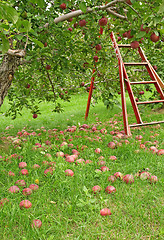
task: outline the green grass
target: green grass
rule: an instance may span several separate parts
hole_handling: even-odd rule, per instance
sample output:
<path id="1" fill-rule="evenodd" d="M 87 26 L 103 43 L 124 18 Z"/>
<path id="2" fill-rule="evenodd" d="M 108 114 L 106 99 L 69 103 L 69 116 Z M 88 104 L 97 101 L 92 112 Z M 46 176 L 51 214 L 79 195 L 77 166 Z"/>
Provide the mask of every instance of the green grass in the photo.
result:
<path id="1" fill-rule="evenodd" d="M 25 240 L 34 239 L 39 240 L 84 239 L 88 240 L 93 239 L 110 239 L 115 240 L 130 239 L 149 239 L 153 240 L 160 239 L 164 239 L 163 205 L 164 201 L 163 194 L 163 184 L 164 180 L 163 169 L 163 155 L 159 156 L 149 151 L 150 145 L 157 145 L 158 149 L 164 148 L 164 125 L 158 126 L 145 127 L 132 130 L 133 136 L 128 138 L 129 144 L 124 143 L 126 139 L 117 138 L 114 140 L 123 144 L 115 149 L 108 148 L 107 145 L 113 138 L 110 132 L 115 130 L 115 137 L 117 132 L 123 129 L 121 110 L 116 107 L 112 110 L 107 110 L 101 102 L 90 109 L 89 117 L 85 123 L 84 119 L 87 98 L 87 94 L 73 96 L 71 102 L 63 104 L 65 112 L 60 114 L 52 113 L 52 105 L 45 103 L 41 105 L 42 114 L 37 119 L 33 119 L 31 113 L 27 111 L 23 111 L 23 116 L 19 117 L 15 120 L 1 116 L 0 135 L 0 154 L 4 157 L 0 162 L 1 166 L 0 175 L 0 199 L 7 197 L 10 201 L 0 208 L 0 239 L 5 240 Z M 64 158 L 56 157 L 56 152 L 62 151 L 66 154 L 72 154 L 72 149 L 68 146 L 60 146 L 63 141 L 73 144 L 73 148 L 78 150 L 80 154 L 78 158 L 89 159 L 93 162 L 90 164 L 78 165 L 66 162 Z M 23 196 L 21 186 L 19 193 L 9 193 L 8 190 L 19 179 L 25 179 L 27 187 L 38 179 L 39 189 L 30 196 Z M 108 182 L 108 176 L 112 175 L 116 172 L 120 172 L 124 174 L 134 174 L 134 184 L 127 184 L 118 179 L 113 183 Z M 138 171 L 148 168 L 150 173 L 157 176 L 159 180 L 156 184 L 150 184 L 148 180 L 142 180 L 135 175 Z M 153 113 L 149 109 L 145 109 L 142 114 L 149 121 L 161 120 L 162 114 L 157 112 Z M 24 130 L 30 133 L 35 131 L 38 134 L 27 136 L 19 137 L 21 140 L 20 147 L 12 142 L 17 138 L 17 132 L 22 130 L 25 126 Z M 104 156 L 105 164 L 111 170 L 107 172 L 98 173 L 94 170 L 101 168 L 97 163 L 100 155 Z M 56 162 L 55 169 L 52 174 L 44 175 L 44 170 L 50 166 L 42 164 L 45 160 L 49 162 Z M 30 175 L 26 176 L 21 175 L 18 166 L 19 161 L 25 161 Z M 32 207 L 28 209 L 20 209 L 19 204 L 23 199 L 27 199 L 31 201 Z M 32 229 L 31 224 L 34 218 L 42 220 L 42 227 L 39 229 Z M 105 207 L 109 208 L 113 212 L 111 216 L 101 217 L 100 210 Z M 149 141 L 146 145 L 147 149 L 140 149 L 140 142 L 135 139 L 138 134 L 143 136 L 141 143 Z M 109 185 L 113 185 L 116 189 L 116 193 L 112 194 L 107 194 L 104 189 Z M 103 190 L 96 194 L 92 194 L 92 187 L 96 185 L 100 185 Z M 87 122 L 90 127 L 88 131 L 81 131 L 78 127 Z M 65 176 L 65 169 L 70 169 L 74 171 L 74 177 Z M 73 125 L 77 125 L 77 130 L 72 133 L 64 130 Z M 131 123 L 136 121 L 129 104 L 128 105 Z M 34 149 L 36 143 L 42 143 L 42 148 Z M 32 166 L 36 163 L 40 165 L 40 169 L 33 169 Z M 108 158 L 113 155 L 117 156 L 117 160 L 113 161 Z M 107 129 L 107 134 L 99 133 L 102 128 Z M 94 153 L 96 148 L 100 148 L 102 152 L 99 154 Z M 9 171 L 15 172 L 15 176 L 8 176 Z M 10 156 L 15 153 L 24 159 Z M 99 130 L 95 132 L 91 130 L 94 125 Z M 57 132 L 47 131 L 55 128 L 59 129 Z M 49 146 L 45 144 L 47 140 L 52 142 Z M 46 153 L 51 154 L 51 158 L 45 157 Z M 7 108 L 7 101 L 2 108 Z M 82 150 L 83 145 L 89 147 Z M 117 124 L 113 124 L 117 119 Z M 4 129 L 9 125 L 9 129 Z M 8 137 L 13 135 L 13 139 Z M 42 127 L 45 126 L 46 132 Z M 60 134 L 61 129 L 64 133 Z"/>

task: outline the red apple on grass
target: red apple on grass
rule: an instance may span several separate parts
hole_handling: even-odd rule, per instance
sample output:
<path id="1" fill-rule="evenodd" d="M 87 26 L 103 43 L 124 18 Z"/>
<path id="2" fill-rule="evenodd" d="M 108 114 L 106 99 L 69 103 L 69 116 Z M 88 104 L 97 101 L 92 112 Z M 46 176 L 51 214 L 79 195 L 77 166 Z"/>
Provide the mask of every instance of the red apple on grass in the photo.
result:
<path id="1" fill-rule="evenodd" d="M 95 153 L 100 154 L 101 153 L 101 149 L 100 148 L 96 148 L 95 151 Z"/>
<path id="2" fill-rule="evenodd" d="M 32 189 L 30 188 L 25 188 L 26 189 L 23 189 L 22 193 L 24 194 L 22 195 L 28 196 L 26 195 L 31 195 L 32 193 Z"/>
<path id="3" fill-rule="evenodd" d="M 37 219 L 34 219 L 32 224 L 32 228 L 36 227 L 34 228 L 39 228 L 43 225 L 42 224 L 41 220 Z"/>
<path id="4" fill-rule="evenodd" d="M 27 167 L 27 163 L 25 162 L 20 162 L 19 164 L 19 168 L 23 168 Z"/>
<path id="5" fill-rule="evenodd" d="M 94 193 L 95 195 L 98 191 L 99 192 L 103 189 L 98 185 L 95 185 L 92 189 L 92 190 Z"/>
<path id="6" fill-rule="evenodd" d="M 34 164 L 33 167 L 35 169 L 39 168 L 41 167 L 37 164 Z"/>
<path id="7" fill-rule="evenodd" d="M 112 160 L 117 160 L 117 157 L 115 156 L 110 156 L 109 159 Z"/>
<path id="8" fill-rule="evenodd" d="M 32 203 L 28 200 L 24 200 L 22 201 L 21 201 L 19 205 L 21 209 L 26 208 L 27 209 L 32 207 Z"/>
<path id="9" fill-rule="evenodd" d="M 150 177 L 150 173 L 146 171 L 144 171 L 140 173 L 139 176 L 141 180 L 145 180 L 149 178 Z"/>
<path id="10" fill-rule="evenodd" d="M 66 161 L 72 163 L 76 160 L 75 159 L 73 155 L 70 155 L 66 157 L 65 160 Z"/>
<path id="11" fill-rule="evenodd" d="M 101 169 L 102 172 L 110 171 L 110 169 L 106 166 L 102 166 Z"/>
<path id="12" fill-rule="evenodd" d="M 21 172 L 22 175 L 28 175 L 28 170 L 26 169 L 22 169 Z"/>
<path id="13" fill-rule="evenodd" d="M 100 215 L 103 216 L 107 216 L 112 214 L 110 209 L 106 208 L 100 210 Z"/>
<path id="14" fill-rule="evenodd" d="M 9 171 L 8 174 L 10 176 L 15 176 L 15 173 L 11 171 Z"/>
<path id="15" fill-rule="evenodd" d="M 11 186 L 8 191 L 12 193 L 16 193 L 19 192 L 20 189 L 15 185 L 13 186 Z"/>
<path id="16" fill-rule="evenodd" d="M 114 149 L 116 148 L 116 144 L 113 142 L 109 142 L 108 145 L 109 148 Z"/>
<path id="17" fill-rule="evenodd" d="M 56 153 L 56 157 L 62 157 L 63 158 L 65 154 L 61 151 Z"/>
<path id="18" fill-rule="evenodd" d="M 124 176 L 123 175 L 123 180 L 127 185 L 129 183 L 130 184 L 134 182 L 134 178 L 133 175 L 129 174 L 128 174 Z"/>
<path id="19" fill-rule="evenodd" d="M 26 182 L 23 180 L 17 180 L 15 183 L 16 185 L 24 187 L 25 185 L 26 187 Z"/>
<path id="20" fill-rule="evenodd" d="M 157 176 L 153 175 L 155 176 L 148 177 L 150 178 L 148 179 L 150 183 L 156 183 L 158 180 Z"/>
<path id="21" fill-rule="evenodd" d="M 65 169 L 65 175 L 68 176 L 73 176 L 74 174 L 74 173 L 71 169 L 67 169 L 66 171 Z"/>
<path id="22" fill-rule="evenodd" d="M 105 192 L 109 193 L 110 194 L 116 192 L 116 188 L 112 186 L 107 186 L 105 190 Z"/>
<path id="23" fill-rule="evenodd" d="M 116 172 L 114 175 L 115 178 L 119 178 L 122 179 L 123 178 L 123 174 L 120 172 Z"/>
<path id="24" fill-rule="evenodd" d="M 36 184 L 32 184 L 28 187 L 33 191 L 34 191 L 38 190 L 39 186 Z"/>
<path id="25" fill-rule="evenodd" d="M 85 160 L 81 158 L 79 159 L 77 159 L 75 164 L 77 165 L 82 164 L 86 163 L 85 162 Z"/>
<path id="26" fill-rule="evenodd" d="M 108 181 L 111 182 L 115 182 L 116 181 L 116 177 L 112 175 L 108 177 Z"/>
<path id="27" fill-rule="evenodd" d="M 160 149 L 159 151 L 158 149 L 157 155 L 164 155 L 164 149 Z"/>

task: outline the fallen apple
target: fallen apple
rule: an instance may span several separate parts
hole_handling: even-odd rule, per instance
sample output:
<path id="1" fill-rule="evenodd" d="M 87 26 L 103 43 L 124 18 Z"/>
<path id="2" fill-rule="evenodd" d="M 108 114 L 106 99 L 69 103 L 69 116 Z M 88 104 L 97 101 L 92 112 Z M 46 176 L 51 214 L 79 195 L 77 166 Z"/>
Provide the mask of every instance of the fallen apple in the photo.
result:
<path id="1" fill-rule="evenodd" d="M 32 203 L 28 200 L 22 200 L 19 205 L 21 209 L 26 208 L 27 209 L 32 207 Z"/>
<path id="2" fill-rule="evenodd" d="M 105 190 L 105 192 L 109 193 L 110 194 L 116 192 L 116 188 L 112 186 L 107 186 Z"/>
<path id="3" fill-rule="evenodd" d="M 111 210 L 107 208 L 102 209 L 100 211 L 100 215 L 102 216 L 106 216 L 111 215 Z"/>

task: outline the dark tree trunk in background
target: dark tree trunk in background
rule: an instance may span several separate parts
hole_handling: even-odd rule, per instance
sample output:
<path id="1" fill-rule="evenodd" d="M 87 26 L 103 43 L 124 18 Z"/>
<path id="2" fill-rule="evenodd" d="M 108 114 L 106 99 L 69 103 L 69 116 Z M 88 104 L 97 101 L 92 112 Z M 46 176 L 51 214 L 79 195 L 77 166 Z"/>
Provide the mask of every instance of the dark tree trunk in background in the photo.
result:
<path id="1" fill-rule="evenodd" d="M 23 57 L 25 56 L 25 51 L 23 50 L 11 50 L 9 49 L 6 55 L 4 55 L 2 62 L 0 66 L 0 108 L 3 103 L 4 99 L 8 92 L 9 87 L 11 86 L 12 80 L 13 79 L 16 68 L 20 65 L 22 58 Z"/>

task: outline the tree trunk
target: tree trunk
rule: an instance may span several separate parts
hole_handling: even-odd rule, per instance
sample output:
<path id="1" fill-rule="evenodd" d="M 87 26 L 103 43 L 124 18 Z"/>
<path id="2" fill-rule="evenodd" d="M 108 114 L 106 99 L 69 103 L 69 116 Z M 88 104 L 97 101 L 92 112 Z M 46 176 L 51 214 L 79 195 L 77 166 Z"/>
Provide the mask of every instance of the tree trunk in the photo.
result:
<path id="1" fill-rule="evenodd" d="M 4 55 L 2 62 L 0 66 L 0 108 L 3 103 L 4 99 L 7 94 L 9 87 L 11 86 L 12 80 L 13 79 L 16 68 L 20 65 L 21 61 L 21 57 L 24 57 L 25 55 L 25 51 L 23 50 L 11 50 L 9 49 L 6 55 Z"/>

